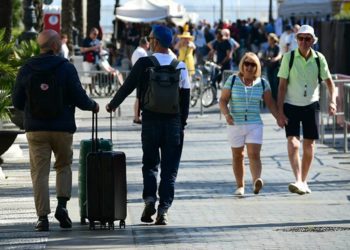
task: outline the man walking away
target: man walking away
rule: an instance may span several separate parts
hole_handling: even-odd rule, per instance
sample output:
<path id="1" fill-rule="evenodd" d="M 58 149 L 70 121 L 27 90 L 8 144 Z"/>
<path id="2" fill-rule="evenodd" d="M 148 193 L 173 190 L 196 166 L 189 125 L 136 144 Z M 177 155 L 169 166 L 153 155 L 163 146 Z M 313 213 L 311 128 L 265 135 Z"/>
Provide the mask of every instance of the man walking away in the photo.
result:
<path id="1" fill-rule="evenodd" d="M 314 157 L 315 147 L 315 142 L 319 137 L 318 127 L 319 121 L 319 108 L 320 86 L 321 80 L 325 81 L 329 92 L 329 114 L 333 116 L 336 112 L 336 100 L 335 87 L 331 77 L 325 57 L 320 53 L 313 50 L 312 45 L 317 43 L 318 38 L 314 35 L 314 29 L 308 25 L 303 25 L 297 33 L 298 49 L 286 53 L 283 57 L 280 69 L 277 76 L 280 77 L 278 97 L 278 126 L 285 127 L 286 135 L 288 142 L 288 154 L 290 163 L 297 182 L 289 184 L 289 192 L 300 194 L 311 193 L 307 183 L 307 177 Z M 300 123 L 302 124 L 303 134 L 303 155 L 301 160 L 299 155 L 300 141 Z"/>
<path id="2" fill-rule="evenodd" d="M 142 113 L 142 143 L 143 155 L 142 162 L 143 182 L 144 186 L 143 193 L 143 199 L 145 203 L 145 207 L 140 220 L 147 223 L 153 222 L 152 216 L 156 213 L 155 204 L 157 200 L 157 185 L 158 165 L 161 165 L 160 182 L 158 191 L 159 199 L 158 212 L 155 224 L 160 225 L 164 225 L 168 224 L 167 212 L 173 202 L 175 189 L 175 182 L 181 157 L 183 137 L 183 132 L 189 112 L 189 106 L 190 86 L 187 69 L 185 64 L 174 59 L 168 52 L 172 39 L 172 33 L 170 29 L 164 26 L 158 25 L 154 25 L 149 36 L 150 42 L 150 48 L 154 52 L 153 56 L 140 58 L 135 64 L 126 80 L 114 97 L 106 107 L 107 111 L 110 112 L 119 106 L 132 91 L 137 87 L 140 94 L 140 101 Z"/>
<path id="3" fill-rule="evenodd" d="M 88 97 L 82 87 L 76 70 L 72 64 L 62 57 L 58 56 L 61 48 L 60 36 L 54 30 L 46 30 L 39 34 L 37 41 L 40 48 L 40 55 L 32 58 L 19 70 L 12 98 L 14 107 L 24 111 L 24 125 L 29 147 L 31 173 L 36 211 L 39 218 L 35 227 L 36 231 L 49 231 L 48 213 L 50 215 L 49 180 L 51 153 L 53 152 L 55 157 L 54 168 L 56 172 L 56 191 L 58 203 L 54 217 L 59 221 L 61 228 L 72 228 L 72 223 L 67 212 L 66 205 L 71 196 L 72 182 L 72 174 L 71 167 L 73 155 L 72 146 L 73 134 L 76 130 L 75 119 L 74 115 L 76 106 L 83 110 L 99 111 L 99 105 Z"/>

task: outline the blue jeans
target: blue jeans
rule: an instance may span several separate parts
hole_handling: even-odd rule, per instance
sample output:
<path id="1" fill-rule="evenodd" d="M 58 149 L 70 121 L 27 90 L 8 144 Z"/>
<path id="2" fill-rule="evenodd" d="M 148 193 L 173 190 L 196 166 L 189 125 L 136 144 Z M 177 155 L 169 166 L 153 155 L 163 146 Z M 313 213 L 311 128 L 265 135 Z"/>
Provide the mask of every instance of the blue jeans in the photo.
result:
<path id="1" fill-rule="evenodd" d="M 160 163 L 160 181 L 158 193 L 159 197 L 159 203 L 158 210 L 167 210 L 173 202 L 174 196 L 175 183 L 179 166 L 181 156 L 183 135 L 181 127 L 180 117 L 175 117 L 173 118 L 158 120 L 153 120 L 143 119 L 142 124 L 142 141 L 143 157 L 142 161 L 143 165 L 142 169 L 143 175 L 143 182 L 144 186 L 143 193 L 143 198 L 146 203 L 151 202 L 155 203 L 157 200 L 157 183 L 158 167 Z"/>

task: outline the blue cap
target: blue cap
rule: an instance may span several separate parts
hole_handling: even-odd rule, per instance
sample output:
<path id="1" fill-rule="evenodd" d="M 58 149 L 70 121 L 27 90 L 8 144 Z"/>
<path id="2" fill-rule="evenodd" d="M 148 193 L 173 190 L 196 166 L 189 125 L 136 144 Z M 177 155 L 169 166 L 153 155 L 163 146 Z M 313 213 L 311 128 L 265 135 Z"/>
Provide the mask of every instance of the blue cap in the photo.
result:
<path id="1" fill-rule="evenodd" d="M 161 25 L 155 25 L 152 27 L 152 31 L 154 36 L 164 48 L 169 48 L 172 42 L 172 32 L 168 27 Z"/>

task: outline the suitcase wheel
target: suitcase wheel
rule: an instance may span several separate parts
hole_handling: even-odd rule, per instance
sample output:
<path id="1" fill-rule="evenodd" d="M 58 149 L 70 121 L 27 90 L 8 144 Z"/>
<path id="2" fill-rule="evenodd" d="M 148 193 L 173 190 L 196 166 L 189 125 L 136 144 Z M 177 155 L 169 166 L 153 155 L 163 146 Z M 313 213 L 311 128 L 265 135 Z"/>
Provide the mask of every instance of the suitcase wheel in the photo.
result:
<path id="1" fill-rule="evenodd" d="M 115 226 L 113 220 L 112 222 L 108 222 L 108 230 L 115 230 Z"/>
<path id="2" fill-rule="evenodd" d="M 107 229 L 107 223 L 106 222 L 102 222 L 101 220 L 100 229 Z"/>
<path id="3" fill-rule="evenodd" d="M 125 229 L 125 225 L 126 227 L 125 222 L 124 220 L 120 220 L 119 225 L 120 230 L 122 227 Z"/>
<path id="4" fill-rule="evenodd" d="M 86 225 L 89 223 L 86 222 L 86 218 L 81 217 L 80 220 L 80 224 L 82 225 Z"/>
<path id="5" fill-rule="evenodd" d="M 89 226 L 89 230 L 95 230 L 95 222 L 94 221 L 90 221 Z"/>

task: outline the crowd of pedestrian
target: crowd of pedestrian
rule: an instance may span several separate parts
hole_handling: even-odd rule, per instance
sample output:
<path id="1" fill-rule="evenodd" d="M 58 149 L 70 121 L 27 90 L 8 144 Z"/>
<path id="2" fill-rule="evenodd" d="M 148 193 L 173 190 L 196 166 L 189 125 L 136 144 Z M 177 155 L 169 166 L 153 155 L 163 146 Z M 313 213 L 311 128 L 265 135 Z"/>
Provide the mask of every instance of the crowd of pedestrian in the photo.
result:
<path id="1" fill-rule="evenodd" d="M 190 91 L 190 80 L 194 70 L 194 64 L 203 63 L 206 59 L 214 60 L 220 69 L 215 75 L 215 82 L 220 80 L 222 70 L 231 70 L 236 63 L 239 73 L 234 73 L 224 82 L 219 103 L 220 110 L 226 118 L 228 139 L 232 152 L 232 165 L 237 187 L 235 194 L 241 196 L 245 194 L 244 157 L 246 147 L 251 173 L 254 193 L 258 194 L 264 186 L 260 153 L 263 142 L 263 126 L 260 114 L 260 100 L 263 99 L 280 127 L 285 128 L 289 160 L 296 180 L 288 186 L 290 192 L 300 194 L 312 193 L 307 181 L 315 150 L 315 140 L 319 139 L 318 129 L 320 82 L 325 81 L 329 94 L 329 115 L 336 114 L 335 89 L 325 57 L 313 49 L 318 40 L 312 27 L 307 25 L 287 27 L 280 37 L 275 34 L 271 23 L 262 24 L 256 20 L 237 20 L 236 23 L 220 22 L 213 26 L 203 21 L 196 26 L 190 24 L 184 29 L 154 24 L 142 37 L 133 25 L 129 26 L 125 48 L 125 57 L 132 59 L 132 68 L 127 78 L 106 106 L 106 112 L 113 112 L 136 88 L 135 122 L 141 124 L 143 191 L 142 195 L 145 205 L 141 218 L 141 222 L 153 222 L 152 216 L 157 213 L 155 224 L 168 225 L 168 212 L 174 200 L 176 179 L 181 157 L 184 140 L 184 132 L 189 111 Z M 55 156 L 57 204 L 55 215 L 62 228 L 72 228 L 66 205 L 71 196 L 72 180 L 72 137 L 76 129 L 74 114 L 75 107 L 99 113 L 99 105 L 87 96 L 81 85 L 77 72 L 67 59 L 58 56 L 62 44 L 61 37 L 53 30 L 45 30 L 37 38 L 42 54 L 31 59 L 20 69 L 13 92 L 13 105 L 25 113 L 25 126 L 29 146 L 31 173 L 38 221 L 35 230 L 40 231 L 49 231 L 48 215 L 51 211 L 48 187 L 51 153 Z M 98 38 L 99 30 L 93 27 L 81 46 L 86 70 L 91 70 L 102 58 L 102 44 Z M 268 80 L 263 78 L 262 66 L 266 67 Z M 160 182 L 158 187 L 157 180 L 160 168 Z M 298 153 L 302 144 L 302 158 Z M 153 52 L 149 56 L 148 47 Z M 303 131 L 301 140 L 300 127 Z"/>

